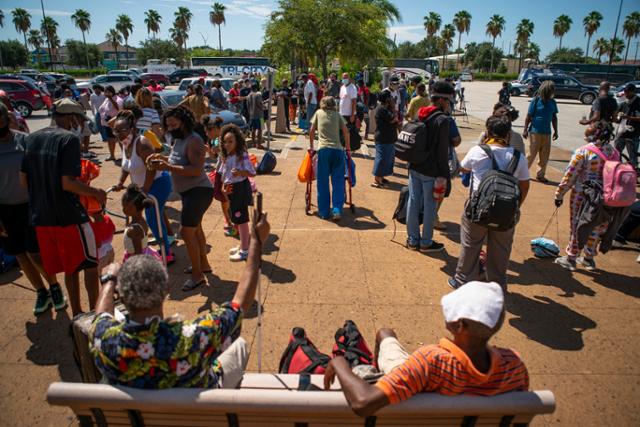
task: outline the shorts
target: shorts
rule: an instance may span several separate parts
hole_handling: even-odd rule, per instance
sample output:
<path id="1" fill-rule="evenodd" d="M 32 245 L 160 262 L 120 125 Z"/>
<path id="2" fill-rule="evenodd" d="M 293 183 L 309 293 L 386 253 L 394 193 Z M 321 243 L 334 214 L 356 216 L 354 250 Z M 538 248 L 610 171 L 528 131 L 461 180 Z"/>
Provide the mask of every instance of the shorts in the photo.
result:
<path id="1" fill-rule="evenodd" d="M 112 128 L 110 126 L 106 125 L 107 126 L 103 126 L 104 132 L 107 138 L 115 138 L 115 135 Z"/>
<path id="2" fill-rule="evenodd" d="M 392 371 L 396 367 L 404 363 L 409 358 L 409 354 L 395 337 L 386 337 L 381 341 L 378 354 L 378 367 L 380 371 L 386 375 Z"/>
<path id="3" fill-rule="evenodd" d="M 195 187 L 191 189 L 180 193 L 182 200 L 181 225 L 188 227 L 196 227 L 200 225 L 203 217 L 213 200 L 213 187 Z"/>
<path id="4" fill-rule="evenodd" d="M 98 257 L 95 238 L 90 222 L 85 223 L 66 226 L 36 226 L 35 228 L 44 269 L 48 274 L 53 275 L 62 272 L 68 275 L 83 270 L 98 267 Z"/>
<path id="5" fill-rule="evenodd" d="M 0 221 L 3 225 L 7 234 L 7 237 L 0 237 L 0 243 L 5 253 L 12 256 L 19 255 L 26 253 L 38 253 L 39 251 L 37 240 L 34 228 L 29 225 L 29 206 L 27 202 L 22 204 L 14 205 L 0 204 Z"/>
<path id="6" fill-rule="evenodd" d="M 258 117 L 257 119 L 251 119 L 250 122 L 250 129 L 253 130 L 260 130 L 261 128 L 261 121 Z"/>
<path id="7" fill-rule="evenodd" d="M 230 204 L 229 211 L 231 222 L 237 225 L 246 223 L 250 221 L 248 206 L 253 205 L 253 199 L 251 185 L 248 179 L 244 179 L 243 181 L 232 184 L 232 192 L 228 196 Z"/>

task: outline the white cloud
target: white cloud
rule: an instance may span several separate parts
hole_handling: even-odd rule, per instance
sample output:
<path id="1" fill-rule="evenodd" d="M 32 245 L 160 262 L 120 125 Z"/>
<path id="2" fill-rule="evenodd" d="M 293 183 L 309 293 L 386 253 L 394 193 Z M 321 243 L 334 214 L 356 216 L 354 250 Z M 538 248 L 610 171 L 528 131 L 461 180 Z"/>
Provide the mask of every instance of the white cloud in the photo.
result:
<path id="1" fill-rule="evenodd" d="M 48 16 L 70 16 L 74 13 L 67 11 L 57 10 L 45 9 L 45 14 Z M 33 15 L 41 16 L 43 10 L 39 9 L 26 9 L 27 11 Z"/>
<path id="2" fill-rule="evenodd" d="M 418 42 L 422 40 L 425 36 L 425 31 L 424 26 L 420 25 L 400 25 L 398 26 L 392 26 L 387 29 L 388 36 L 392 39 L 396 36 L 396 44 L 404 41 Z"/>

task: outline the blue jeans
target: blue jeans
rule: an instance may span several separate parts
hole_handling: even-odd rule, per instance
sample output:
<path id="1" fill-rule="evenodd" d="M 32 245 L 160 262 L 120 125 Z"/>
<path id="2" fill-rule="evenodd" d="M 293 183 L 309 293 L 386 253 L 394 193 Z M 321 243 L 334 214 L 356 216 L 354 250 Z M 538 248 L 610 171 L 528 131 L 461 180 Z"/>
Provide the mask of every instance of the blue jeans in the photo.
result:
<path id="1" fill-rule="evenodd" d="M 160 224 L 164 238 L 165 252 L 168 256 L 170 252 L 170 246 L 167 237 L 167 232 L 166 225 L 163 218 L 163 214 L 167 200 L 172 190 L 171 178 L 167 172 L 163 172 L 161 176 L 155 179 L 150 189 L 149 194 L 154 196 L 157 200 L 159 208 L 160 220 Z M 145 215 L 148 225 L 157 241 L 159 242 L 160 238 L 155 208 L 154 206 L 145 209 Z"/>
<path id="2" fill-rule="evenodd" d="M 102 139 L 102 141 L 107 141 L 107 136 L 105 128 L 102 126 L 100 113 L 96 113 L 95 116 L 95 121 Z"/>
<path id="3" fill-rule="evenodd" d="M 307 118 L 308 128 L 309 130 L 311 126 L 311 121 L 317 109 L 317 104 L 308 103 L 307 106 L 307 110 L 306 114 Z"/>
<path id="4" fill-rule="evenodd" d="M 408 242 L 413 245 L 429 246 L 433 241 L 433 224 L 435 219 L 436 209 L 436 203 L 433 197 L 433 190 L 435 178 L 424 175 L 410 168 L 409 173 L 409 196 L 406 221 L 408 237 Z M 420 233 L 419 214 L 422 207 L 423 211 L 423 223 L 422 236 Z"/>
<path id="5" fill-rule="evenodd" d="M 332 213 L 341 215 L 344 202 L 345 194 L 345 161 L 343 149 L 323 148 L 317 151 L 318 161 L 317 170 L 316 174 L 317 178 L 317 194 L 319 215 L 325 218 L 329 216 L 330 202 L 330 197 L 333 205 Z M 330 194 L 329 183 L 329 179 L 331 179 L 332 194 Z"/>

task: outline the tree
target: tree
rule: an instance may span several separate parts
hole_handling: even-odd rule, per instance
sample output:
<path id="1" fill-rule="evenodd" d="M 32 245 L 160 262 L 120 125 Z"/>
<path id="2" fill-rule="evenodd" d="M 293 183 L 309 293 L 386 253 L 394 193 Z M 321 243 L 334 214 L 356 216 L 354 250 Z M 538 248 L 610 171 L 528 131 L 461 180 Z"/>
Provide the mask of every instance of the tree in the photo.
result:
<path id="1" fill-rule="evenodd" d="M 501 35 L 503 30 L 504 30 L 506 21 L 501 15 L 494 14 L 490 19 L 486 26 L 486 34 L 492 36 L 492 48 L 491 52 L 493 53 L 495 49 L 495 41 L 497 37 Z M 490 64 L 494 64 L 493 58 L 491 60 Z M 491 72 L 493 71 L 493 67 L 490 71 Z"/>
<path id="2" fill-rule="evenodd" d="M 174 24 L 174 28 L 180 30 L 180 38 L 182 39 L 184 46 L 185 53 L 187 49 L 186 43 L 188 38 L 188 31 L 190 30 L 190 26 L 192 17 L 192 12 L 188 8 L 184 7 L 178 7 L 178 10 L 174 14 L 175 20 Z"/>
<path id="3" fill-rule="evenodd" d="M 540 52 L 541 54 L 540 46 L 537 44 L 533 42 L 529 42 L 526 48 L 525 49 L 525 57 L 530 59 L 534 61 L 535 62 L 539 62 Z"/>
<path id="4" fill-rule="evenodd" d="M 640 33 L 640 12 L 631 12 L 625 19 L 623 26 L 623 31 L 627 38 L 627 44 L 625 53 L 624 58 L 624 63 L 626 64 L 628 53 L 629 47 L 631 43 L 631 38 L 637 37 Z"/>
<path id="5" fill-rule="evenodd" d="M 126 54 L 126 69 L 128 69 L 129 63 L 129 53 L 128 38 L 133 30 L 133 24 L 130 17 L 125 14 L 120 14 L 117 18 L 115 27 L 117 31 L 121 33 L 124 39 Z"/>
<path id="6" fill-rule="evenodd" d="M 441 44 L 443 55 L 443 64 L 442 68 L 445 69 L 446 67 L 446 59 L 447 53 L 453 44 L 453 39 L 455 36 L 455 29 L 454 25 L 450 24 L 446 24 L 440 34 Z"/>
<path id="7" fill-rule="evenodd" d="M 36 57 L 38 65 L 40 65 L 40 49 L 45 42 L 43 37 L 41 33 L 36 29 L 29 30 L 28 43 L 31 44 L 36 52 Z"/>
<path id="8" fill-rule="evenodd" d="M 436 33 L 439 31 L 442 21 L 441 17 L 438 13 L 434 12 L 429 12 L 429 14 L 423 17 L 423 23 L 427 33 L 427 38 L 432 39 L 434 38 Z M 430 51 L 429 56 L 433 53 Z"/>
<path id="9" fill-rule="evenodd" d="M 584 53 L 580 47 L 571 49 L 569 48 L 559 48 L 551 52 L 545 59 L 545 63 L 554 63 L 558 62 L 563 63 L 581 63 L 585 62 Z"/>
<path id="10" fill-rule="evenodd" d="M 165 40 L 154 38 L 140 42 L 140 46 L 137 51 L 137 56 L 140 63 L 142 64 L 146 63 L 148 59 L 159 59 L 163 60 L 174 59 L 181 64 L 183 63 L 183 59 L 181 46 L 177 46 L 175 42 L 170 40 Z M 196 56 L 215 56 L 213 55 L 193 55 Z M 161 55 L 157 55 L 159 51 Z"/>
<path id="11" fill-rule="evenodd" d="M 4 41 L 0 41 L 0 62 L 5 66 L 15 68 L 19 66 L 24 66 L 28 63 L 29 53 L 20 41 L 16 40 L 6 40 Z"/>
<path id="12" fill-rule="evenodd" d="M 516 49 L 520 54 L 519 68 L 522 68 L 522 65 L 524 54 L 529 43 L 529 40 L 534 30 L 534 23 L 527 19 L 522 19 L 516 28 L 516 44 L 518 48 Z"/>
<path id="13" fill-rule="evenodd" d="M 148 32 L 148 34 L 153 33 L 155 39 L 157 36 L 157 34 L 160 30 L 160 25 L 162 18 L 160 14 L 154 9 L 151 9 L 145 12 L 145 17 L 144 21 Z M 154 58 L 149 58 L 152 59 Z"/>
<path id="14" fill-rule="evenodd" d="M 226 22 L 225 16 L 225 12 L 226 8 L 223 4 L 217 2 L 213 4 L 212 9 L 209 13 L 209 19 L 212 25 L 218 25 L 219 46 L 219 50 L 222 54 L 221 33 L 221 25 Z"/>
<path id="15" fill-rule="evenodd" d="M 59 46 L 59 40 L 57 34 L 58 23 L 50 16 L 46 16 L 41 22 L 41 32 L 46 36 L 48 44 L 49 56 L 49 61 L 53 66 L 53 50 L 57 49 L 57 45 Z M 58 42 L 56 46 L 56 41 Z"/>
<path id="16" fill-rule="evenodd" d="M 5 16 L 3 11 L 1 9 L 0 11 L 0 28 L 3 28 L 4 26 L 4 22 Z"/>
<path id="17" fill-rule="evenodd" d="M 118 54 L 118 48 L 122 42 L 122 36 L 118 30 L 112 28 L 106 33 L 105 37 L 109 43 L 113 46 L 115 53 L 117 68 L 120 68 Z"/>
<path id="18" fill-rule="evenodd" d="M 91 63 L 89 59 L 89 52 L 86 46 L 85 32 L 89 31 L 91 24 L 90 14 L 85 10 L 81 9 L 77 9 L 73 15 L 71 15 L 71 18 L 77 28 L 81 30 L 86 53 L 87 67 L 91 69 Z"/>
<path id="19" fill-rule="evenodd" d="M 362 3 L 368 4 L 372 5 L 382 11 L 386 18 L 389 23 L 401 21 L 401 15 L 399 10 L 391 1 L 387 0 L 362 0 Z"/>
<path id="20" fill-rule="evenodd" d="M 27 41 L 27 33 L 30 29 L 31 25 L 31 16 L 28 11 L 22 8 L 17 8 L 12 11 L 13 21 L 15 28 L 18 33 L 23 33 L 24 39 L 24 46 L 26 50 L 28 50 Z"/>
<path id="21" fill-rule="evenodd" d="M 597 11 L 591 11 L 583 20 L 583 25 L 585 30 L 585 34 L 588 35 L 587 45 L 585 53 L 585 59 L 588 58 L 589 47 L 591 38 L 593 34 L 597 31 L 601 24 L 603 17 L 601 13 Z"/>
<path id="22" fill-rule="evenodd" d="M 559 37 L 559 49 L 563 48 L 562 47 L 562 40 L 564 35 L 569 31 L 571 26 L 573 22 L 571 18 L 567 15 L 563 14 L 558 17 L 554 22 L 553 27 L 553 34 L 555 37 Z"/>
<path id="23" fill-rule="evenodd" d="M 65 45 L 68 54 L 67 63 L 70 65 L 79 66 L 86 65 L 90 68 L 102 62 L 103 57 L 102 53 L 96 44 L 82 42 L 75 40 L 69 39 L 65 41 Z"/>
<path id="24" fill-rule="evenodd" d="M 602 56 L 608 53 L 609 51 L 609 41 L 602 37 L 598 39 L 594 42 L 593 49 L 594 54 L 595 52 L 598 58 L 598 63 L 602 62 L 601 61 Z"/>
<path id="25" fill-rule="evenodd" d="M 176 27 L 174 21 L 174 26 L 169 29 L 170 39 L 176 44 L 178 48 L 181 52 L 179 56 L 185 58 L 186 58 L 186 49 L 183 49 L 183 45 L 186 44 L 186 35 L 183 29 Z"/>
<path id="26" fill-rule="evenodd" d="M 625 44 L 623 40 L 619 38 L 615 38 L 608 42 L 608 55 L 610 61 L 618 61 L 621 59 L 617 56 L 622 53 L 625 48 Z"/>
<path id="27" fill-rule="evenodd" d="M 463 60 L 465 64 L 484 71 L 488 71 L 495 70 L 501 62 L 503 55 L 503 50 L 494 47 L 492 43 L 486 42 L 480 43 L 470 42 L 465 47 L 465 53 Z"/>
<path id="28" fill-rule="evenodd" d="M 461 61 L 460 60 L 460 56 L 461 38 L 463 32 L 468 34 L 470 30 L 470 26 L 472 17 L 470 13 L 465 10 L 463 10 L 456 13 L 454 17 L 453 22 L 457 30 L 459 35 L 458 42 L 458 53 L 457 62 Z"/>

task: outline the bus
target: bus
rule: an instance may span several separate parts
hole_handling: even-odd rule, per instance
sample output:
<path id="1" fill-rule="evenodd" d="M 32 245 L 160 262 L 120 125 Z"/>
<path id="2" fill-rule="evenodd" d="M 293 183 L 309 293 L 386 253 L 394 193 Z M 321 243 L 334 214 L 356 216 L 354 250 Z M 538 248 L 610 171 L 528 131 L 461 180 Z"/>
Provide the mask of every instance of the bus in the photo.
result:
<path id="1" fill-rule="evenodd" d="M 606 80 L 616 85 L 620 85 L 633 80 L 640 80 L 640 65 L 617 65 L 597 64 L 563 63 L 551 63 L 547 68 L 552 72 L 566 74 L 574 77 L 583 83 L 596 85 L 605 80 Z"/>
<path id="2" fill-rule="evenodd" d="M 269 72 L 273 72 L 276 70 L 272 67 L 269 58 L 259 57 L 191 57 L 191 68 L 203 68 L 212 76 L 220 78 L 239 78 L 245 73 L 251 73 L 265 75 Z"/>
<path id="3" fill-rule="evenodd" d="M 425 58 L 424 59 L 414 58 L 391 58 L 387 59 L 379 59 L 375 60 L 372 66 L 380 69 L 380 71 L 389 71 L 396 74 L 404 73 L 408 79 L 414 76 L 420 76 L 427 79 L 433 76 L 437 76 L 439 73 L 439 63 L 437 60 Z"/>

